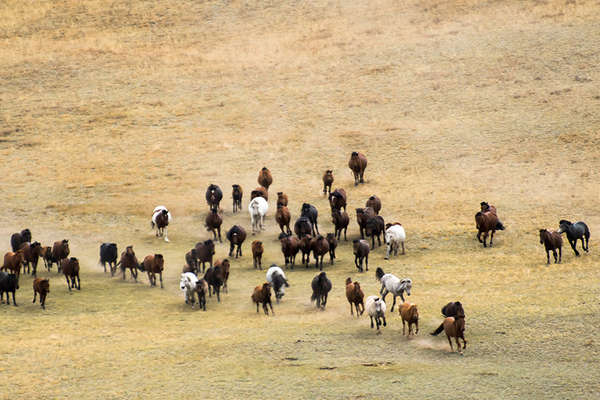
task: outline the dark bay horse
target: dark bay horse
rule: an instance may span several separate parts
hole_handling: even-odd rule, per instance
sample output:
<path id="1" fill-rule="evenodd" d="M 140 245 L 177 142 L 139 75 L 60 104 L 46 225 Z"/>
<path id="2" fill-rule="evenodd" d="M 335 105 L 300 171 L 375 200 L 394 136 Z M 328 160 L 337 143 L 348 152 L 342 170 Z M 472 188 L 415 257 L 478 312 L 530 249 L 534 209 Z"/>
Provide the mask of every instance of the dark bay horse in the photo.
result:
<path id="1" fill-rule="evenodd" d="M 487 246 L 486 240 L 488 236 L 488 232 L 491 231 L 490 240 L 489 246 L 492 247 L 493 243 L 493 237 L 496 230 L 504 230 L 504 226 L 500 223 L 497 216 L 495 212 L 491 211 L 487 211 L 485 212 L 479 212 L 475 215 L 476 225 L 478 230 L 477 237 L 478 241 L 483 244 L 484 247 L 488 247 Z M 480 238 L 483 232 L 483 240 Z"/>
<path id="2" fill-rule="evenodd" d="M 559 232 L 553 231 L 549 231 L 546 229 L 540 229 L 539 233 L 540 237 L 540 244 L 543 244 L 545 247 L 547 255 L 547 264 L 550 264 L 550 251 L 552 251 L 554 257 L 555 263 L 560 263 L 562 256 L 562 238 Z M 558 259 L 557 257 L 557 253 L 556 249 L 558 249 Z"/>
<path id="3" fill-rule="evenodd" d="M 589 252 L 589 244 L 590 232 L 588 226 L 584 222 L 580 221 L 573 223 L 569 221 L 565 220 L 559 220 L 559 228 L 557 232 L 560 234 L 565 233 L 567 234 L 567 238 L 576 256 L 580 256 L 580 253 L 576 250 L 577 241 L 581 239 L 582 247 L 585 252 Z M 585 243 L 583 242 L 585 237 Z"/>

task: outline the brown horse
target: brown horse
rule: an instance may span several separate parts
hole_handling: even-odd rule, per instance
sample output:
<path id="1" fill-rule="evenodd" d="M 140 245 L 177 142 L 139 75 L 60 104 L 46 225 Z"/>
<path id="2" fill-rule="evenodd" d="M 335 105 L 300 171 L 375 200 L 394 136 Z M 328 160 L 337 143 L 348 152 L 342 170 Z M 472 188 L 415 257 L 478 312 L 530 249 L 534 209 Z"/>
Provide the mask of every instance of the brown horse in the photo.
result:
<path id="1" fill-rule="evenodd" d="M 349 217 L 347 213 L 338 209 L 334 209 L 332 212 L 332 221 L 335 227 L 335 234 L 337 239 L 341 241 L 341 234 L 344 230 L 344 240 L 347 241 L 347 228 L 349 224 Z"/>
<path id="2" fill-rule="evenodd" d="M 237 184 L 233 184 L 232 187 L 233 210 L 233 214 L 242 209 L 241 208 L 242 204 L 243 190 L 241 186 Z"/>
<path id="3" fill-rule="evenodd" d="M 4 263 L 1 269 L 8 272 L 9 270 L 16 275 L 17 279 L 19 278 L 20 274 L 21 266 L 24 260 L 24 249 L 20 249 L 16 252 L 7 252 L 4 257 Z"/>
<path id="4" fill-rule="evenodd" d="M 62 271 L 65 276 L 68 286 L 70 292 L 73 287 L 80 291 L 80 280 L 79 276 L 80 266 L 77 258 L 73 257 L 69 258 L 66 258 L 61 261 L 61 267 Z"/>
<path id="5" fill-rule="evenodd" d="M 288 208 L 284 205 L 278 204 L 276 213 L 275 217 L 276 221 L 280 227 L 282 233 L 285 233 L 284 228 L 285 226 L 289 235 L 291 232 L 290 225 L 291 216 Z"/>
<path id="6" fill-rule="evenodd" d="M 334 178 L 332 170 L 326 170 L 324 174 L 322 179 L 324 184 L 323 191 L 324 194 L 331 193 L 331 188 L 334 181 Z"/>
<path id="7" fill-rule="evenodd" d="M 415 324 L 415 335 L 418 334 L 419 329 L 418 326 L 418 322 L 419 316 L 417 306 L 418 305 L 406 302 L 399 307 L 399 313 L 401 317 L 403 325 L 403 336 L 405 333 L 405 324 L 408 323 L 408 336 L 410 336 L 412 332 L 412 325 Z"/>
<path id="8" fill-rule="evenodd" d="M 498 227 L 499 220 L 497 216 L 494 212 L 490 211 L 485 212 L 479 212 L 475 215 L 476 225 L 478 230 L 477 237 L 478 241 L 483 244 L 484 247 L 487 247 L 486 241 L 488 236 L 488 232 L 491 231 L 490 240 L 490 248 L 493 244 L 493 237 L 495 232 Z M 483 232 L 483 240 L 480 238 Z"/>
<path id="9" fill-rule="evenodd" d="M 23 271 L 25 274 L 25 267 L 27 267 L 27 273 L 30 273 L 30 264 L 31 266 L 31 272 L 33 276 L 37 276 L 37 266 L 42 247 L 40 243 L 36 241 L 32 243 L 26 242 L 21 244 L 21 248 L 24 252 Z"/>
<path id="10" fill-rule="evenodd" d="M 360 286 L 359 282 L 354 282 L 354 284 L 349 276 L 346 280 L 346 295 L 347 299 L 350 304 L 351 312 L 352 317 L 353 315 L 353 303 L 356 310 L 357 318 L 364 313 L 364 294 Z"/>
<path id="11" fill-rule="evenodd" d="M 277 192 L 278 197 L 277 200 L 277 207 L 282 206 L 286 206 L 287 208 L 288 202 L 288 197 L 285 193 L 281 192 Z"/>
<path id="12" fill-rule="evenodd" d="M 218 237 L 219 242 L 222 242 L 221 233 L 220 229 L 223 221 L 222 217 L 219 215 L 217 209 L 211 209 L 210 213 L 207 216 L 205 220 L 205 224 L 207 231 L 212 232 L 214 237 L 215 242 Z"/>
<path id="13" fill-rule="evenodd" d="M 146 271 L 148 276 L 149 281 L 151 286 L 156 286 L 156 275 L 154 274 L 159 274 L 160 284 L 163 289 L 163 284 L 162 273 L 164 269 L 164 258 L 162 254 L 153 254 L 145 257 L 141 264 L 141 269 Z"/>
<path id="14" fill-rule="evenodd" d="M 365 239 L 364 232 L 367 223 L 369 219 L 375 217 L 376 215 L 374 211 L 371 207 L 367 207 L 363 208 L 356 208 L 356 216 L 360 231 L 361 239 Z"/>
<path id="15" fill-rule="evenodd" d="M 375 214 L 379 215 L 379 211 L 380 211 L 382 206 L 381 204 L 381 200 L 375 195 L 373 195 L 369 197 L 369 198 L 366 202 L 365 208 L 366 207 L 370 207 L 374 210 Z"/>
<path id="16" fill-rule="evenodd" d="M 331 210 L 340 210 L 343 208 L 346 212 L 347 202 L 347 197 L 346 193 L 344 189 L 337 189 L 337 187 L 334 191 L 329 194 L 329 199 Z"/>
<path id="17" fill-rule="evenodd" d="M 122 269 L 123 280 L 125 280 L 125 273 L 127 268 L 129 268 L 132 276 L 137 283 L 137 270 L 139 267 L 139 263 L 132 246 L 127 246 L 125 251 L 121 255 L 120 261 L 116 264 Z"/>
<path id="18" fill-rule="evenodd" d="M 554 257 L 555 263 L 561 263 L 562 253 L 562 238 L 559 232 L 553 231 L 549 231 L 546 229 L 540 229 L 539 233 L 540 237 L 540 244 L 544 244 L 547 255 L 547 264 L 550 264 L 550 251 L 552 251 Z M 557 253 L 556 249 L 558 249 L 558 259 L 557 257 Z"/>
<path id="19" fill-rule="evenodd" d="M 223 259 L 225 260 L 217 260 L 215 263 L 215 267 L 217 267 L 222 271 L 223 283 L 223 291 L 224 293 L 228 293 L 228 280 L 230 272 L 230 263 L 228 259 Z"/>
<path id="20" fill-rule="evenodd" d="M 69 245 L 67 239 L 62 240 L 54 242 L 52 249 L 52 257 L 53 261 L 57 263 L 58 267 L 58 272 L 60 272 L 61 264 L 62 260 L 67 258 L 70 253 Z"/>
<path id="21" fill-rule="evenodd" d="M 256 240 L 252 242 L 251 246 L 253 257 L 253 264 L 255 269 L 258 268 L 262 271 L 262 256 L 264 251 L 264 247 L 262 242 L 258 240 Z"/>
<path id="22" fill-rule="evenodd" d="M 299 250 L 300 240 L 290 234 L 281 233 L 279 237 L 281 245 L 281 249 L 284 256 L 285 266 L 291 263 L 291 268 L 293 269 L 295 261 L 295 258 Z"/>
<path id="23" fill-rule="evenodd" d="M 268 190 L 269 186 L 272 184 L 273 180 L 271 173 L 267 167 L 263 167 L 259 173 L 258 178 L 257 180 L 259 184 Z"/>
<path id="24" fill-rule="evenodd" d="M 49 280 L 47 279 L 35 278 L 33 282 L 33 286 L 34 296 L 32 303 L 36 302 L 38 292 L 40 296 L 40 302 L 42 309 L 45 309 L 45 302 L 47 295 L 50 291 L 49 286 Z"/>
<path id="25" fill-rule="evenodd" d="M 349 167 L 352 171 L 355 181 L 355 187 L 360 183 L 364 183 L 364 172 L 367 166 L 367 159 L 364 154 L 357 152 L 352 152 L 349 162 Z"/>
<path id="26" fill-rule="evenodd" d="M 325 254 L 329 253 L 329 243 L 325 237 L 321 235 L 316 236 L 318 237 L 312 239 L 310 243 L 310 248 L 313 253 L 315 260 L 315 268 L 323 269 L 323 259 Z M 333 259 L 330 260 L 333 261 Z"/>
<path id="27" fill-rule="evenodd" d="M 268 315 L 268 306 L 270 306 L 272 315 L 274 313 L 271 301 L 271 287 L 269 283 L 266 282 L 259 286 L 256 286 L 251 297 L 252 300 L 256 305 L 257 314 L 259 311 L 259 304 L 263 304 L 262 305 L 265 315 Z"/>
<path id="28" fill-rule="evenodd" d="M 454 337 L 456 338 L 457 350 L 460 353 L 462 353 L 460 346 L 459 339 L 460 337 L 463 341 L 463 349 L 466 349 L 466 341 L 464 337 L 465 323 L 465 319 L 464 314 L 460 316 L 452 317 L 448 317 L 444 320 L 443 324 L 446 335 L 452 351 L 453 349 L 451 338 Z"/>

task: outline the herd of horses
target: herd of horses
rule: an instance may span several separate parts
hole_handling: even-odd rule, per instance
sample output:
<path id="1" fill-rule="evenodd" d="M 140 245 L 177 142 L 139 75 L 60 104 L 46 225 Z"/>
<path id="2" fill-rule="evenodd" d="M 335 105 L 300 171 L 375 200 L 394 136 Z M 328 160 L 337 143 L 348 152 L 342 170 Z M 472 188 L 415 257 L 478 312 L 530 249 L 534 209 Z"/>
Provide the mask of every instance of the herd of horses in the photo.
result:
<path id="1" fill-rule="evenodd" d="M 312 254 L 319 272 L 311 281 L 312 300 L 320 310 L 326 307 L 328 296 L 333 286 L 324 269 L 324 258 L 328 253 L 330 264 L 334 264 L 336 249 L 340 240 L 347 241 L 346 234 L 350 219 L 347 213 L 347 193 L 341 188 L 332 189 L 334 179 L 333 170 L 326 170 L 323 176 L 323 193 L 329 200 L 334 231 L 323 236 L 319 231 L 317 207 L 308 203 L 303 203 L 298 217 L 291 230 L 291 214 L 288 208 L 288 196 L 282 192 L 277 193 L 277 208 L 275 219 L 281 231 L 278 237 L 285 267 L 294 268 L 297 254 L 302 253 L 301 264 L 308 268 Z M 215 296 L 220 303 L 221 290 L 226 294 L 231 262 L 227 259 L 213 261 L 216 241 L 222 242 L 221 229 L 223 222 L 220 205 L 224 194 L 218 185 L 210 184 L 205 197 L 210 210 L 204 222 L 213 238 L 199 242 L 185 254 L 185 265 L 181 273 L 180 288 L 185 294 L 185 302 L 193 307 L 197 304 L 206 312 L 207 297 Z M 43 247 L 38 241 L 32 242 L 31 230 L 25 229 L 11 236 L 12 251 L 6 252 L 0 274 L 0 303 L 6 293 L 8 305 L 10 292 L 16 307 L 15 295 L 21 272 L 33 275 L 34 304 L 39 293 L 42 309 L 49 291 L 49 280 L 36 278 L 38 261 L 41 257 L 48 272 L 54 263 L 65 276 L 69 292 L 73 288 L 81 290 L 78 259 L 70 256 L 68 239 L 57 241 L 50 247 Z M 391 293 L 393 298 L 390 312 L 394 311 L 397 296 L 403 300 L 398 309 L 403 325 L 403 336 L 408 323 L 408 336 L 418 333 L 418 305 L 405 302 L 404 295 L 411 295 L 412 279 L 400 278 L 378 267 L 374 275 L 381 284 L 379 295 L 365 298 L 359 282 L 346 278 L 346 295 L 352 315 L 360 316 L 366 311 L 379 334 L 381 326 L 387 326 L 385 297 Z M 397 255 L 401 246 L 404 255 L 406 234 L 400 222 L 388 223 L 379 214 L 382 208 L 381 200 L 375 195 L 368 197 L 364 207 L 355 209 L 360 238 L 351 241 L 357 272 L 368 271 L 368 259 L 370 251 L 381 245 L 381 235 L 387 248 L 385 259 Z M 164 258 L 162 254 L 148 254 L 140 263 L 131 245 L 119 255 L 116 243 L 103 243 L 100 247 L 100 263 L 113 277 L 120 267 L 124 281 L 127 269 L 136 282 L 139 271 L 146 272 L 151 286 L 157 286 L 157 276 L 163 289 Z M 548 265 L 553 251 L 555 263 L 560 263 L 562 258 L 562 233 L 565 233 L 576 256 L 581 255 L 575 246 L 581 239 L 583 251 L 588 252 L 590 232 L 585 223 L 560 220 L 558 231 L 540 230 L 540 242 L 546 249 Z M 261 304 L 265 314 L 274 313 L 271 294 L 272 289 L 279 304 L 289 283 L 282 268 L 274 264 L 267 270 L 265 282 L 255 287 L 250 297 L 258 312 Z M 252 190 L 248 207 L 253 236 L 265 229 L 264 219 L 268 212 L 268 190 L 274 180 L 268 168 L 263 167 L 259 172 L 257 189 Z M 464 347 L 465 314 L 461 302 L 451 302 L 442 308 L 444 320 L 432 335 L 445 331 L 451 348 L 453 336 L 460 352 L 459 338 L 463 340 Z M 478 241 L 485 247 L 493 245 L 494 232 L 506 229 L 498 217 L 496 207 L 483 201 L 475 217 Z M 157 206 L 152 213 L 151 227 L 156 230 L 156 236 L 168 241 L 168 227 L 172 220 L 171 212 L 164 206 Z M 246 230 L 241 225 L 234 225 L 224 234 L 230 243 L 229 257 L 242 257 L 242 246 L 247 237 Z M 355 186 L 363 183 L 368 159 L 361 153 L 352 151 L 348 165 L 354 176 Z M 263 242 L 254 239 L 251 245 L 254 269 L 262 269 Z M 243 188 L 235 183 L 232 187 L 233 213 L 241 211 Z"/>

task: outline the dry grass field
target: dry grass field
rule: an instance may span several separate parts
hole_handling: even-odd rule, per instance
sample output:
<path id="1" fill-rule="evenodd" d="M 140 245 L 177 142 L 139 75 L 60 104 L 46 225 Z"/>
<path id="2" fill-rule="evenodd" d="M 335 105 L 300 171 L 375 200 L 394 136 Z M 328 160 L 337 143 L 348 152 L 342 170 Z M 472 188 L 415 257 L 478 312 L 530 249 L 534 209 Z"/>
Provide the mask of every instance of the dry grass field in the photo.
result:
<path id="1" fill-rule="evenodd" d="M 67 237 L 82 266 L 82 291 L 69 293 L 63 276 L 43 271 L 51 280 L 46 312 L 32 302 L 31 276 L 21 276 L 17 307 L 0 305 L 0 399 L 260 398 L 599 399 L 600 320 L 599 316 L 600 152 L 600 3 L 596 0 L 477 1 L 473 0 L 275 1 L 36 1 L 6 0 L 0 3 L 0 186 L 2 251 L 8 251 L 10 234 L 27 227 L 44 246 Z M 239 183 L 245 188 L 244 209 L 262 166 L 269 166 L 274 176 L 266 231 L 258 236 L 265 244 L 264 264 L 282 263 L 274 217 L 276 191 L 287 192 L 294 220 L 304 201 L 317 205 L 322 232 L 333 231 L 321 185 L 322 171 L 333 168 L 337 186 L 348 190 L 351 240 L 359 235 L 353 212 L 373 193 L 382 198 L 384 219 L 402 222 L 407 232 L 407 254 L 385 262 L 383 247 L 371 253 L 369 273 L 357 274 L 349 243 L 340 243 L 336 265 L 324 267 L 334 284 L 326 311 L 317 311 L 309 301 L 314 267 L 286 272 L 292 286 L 272 317 L 256 313 L 249 294 L 266 277 L 253 268 L 248 236 L 242 259 L 233 261 L 229 292 L 219 304 L 210 298 L 206 313 L 187 307 L 178 286 L 184 254 L 198 241 L 209 237 L 203 225 L 207 209 L 203 193 L 212 182 L 224 188 L 224 228 L 240 223 L 250 230 L 249 213 L 231 214 L 230 184 Z M 389 325 L 377 336 L 366 318 L 351 318 L 344 293 L 345 277 L 359 279 L 367 296 L 379 291 L 373 272 L 378 266 L 414 282 L 411 300 L 419 305 L 421 330 L 416 338 L 402 338 L 399 314 L 388 315 Z M 136 283 L 106 276 L 97 264 L 99 243 L 117 241 L 120 251 L 132 243 L 139 257 L 160 251 L 166 258 L 165 289 L 150 288 L 145 275 Z M 565 240 L 562 264 L 547 266 L 537 232 L 543 227 L 556 229 L 560 218 L 587 221 L 592 233 L 590 253 L 576 258 Z M 467 312 L 467 348 L 463 357 L 450 352 L 445 336 L 428 336 L 441 320 L 440 307 L 459 299 Z M 474 215 L 483 199 L 495 205 L 508 230 L 497 233 L 493 248 L 484 249 L 475 238 Z M 175 218 L 169 230 L 170 244 L 154 237 L 149 228 L 150 211 L 160 203 L 168 206 Z M 365 184 L 355 188 L 346 162 L 354 149 L 369 157 Z M 228 243 L 217 245 L 217 258 L 227 257 Z"/>

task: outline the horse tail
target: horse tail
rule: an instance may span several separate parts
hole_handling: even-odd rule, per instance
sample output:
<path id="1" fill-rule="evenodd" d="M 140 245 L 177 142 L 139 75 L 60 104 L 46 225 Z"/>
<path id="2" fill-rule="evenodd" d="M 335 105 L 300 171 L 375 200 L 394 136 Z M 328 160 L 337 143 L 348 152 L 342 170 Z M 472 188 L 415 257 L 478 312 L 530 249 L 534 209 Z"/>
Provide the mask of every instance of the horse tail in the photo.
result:
<path id="1" fill-rule="evenodd" d="M 443 322 L 435 331 L 431 333 L 432 336 L 436 336 L 444 330 Z"/>
<path id="2" fill-rule="evenodd" d="M 317 297 L 317 295 L 314 291 L 313 294 L 311 296 L 311 302 L 312 302 L 316 301 Z"/>
<path id="3" fill-rule="evenodd" d="M 500 220 L 498 220 L 496 226 L 496 230 L 505 230 L 505 227 Z"/>

